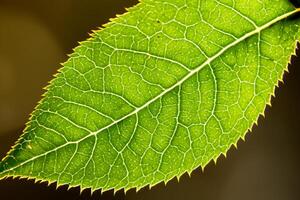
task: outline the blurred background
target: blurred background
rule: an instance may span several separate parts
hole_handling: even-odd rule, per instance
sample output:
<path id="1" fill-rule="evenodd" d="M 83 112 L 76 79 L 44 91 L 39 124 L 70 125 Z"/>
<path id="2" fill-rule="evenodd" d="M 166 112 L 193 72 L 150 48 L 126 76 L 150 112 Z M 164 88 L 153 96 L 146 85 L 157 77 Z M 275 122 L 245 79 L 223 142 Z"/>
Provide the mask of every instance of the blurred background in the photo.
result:
<path id="1" fill-rule="evenodd" d="M 9 179 L 0 181 L 0 199 L 32 199 L 66 199 L 133 199 L 168 199 L 173 200 L 190 199 L 213 200 L 300 200 L 300 148 L 300 59 L 295 57 L 289 67 L 290 73 L 286 73 L 284 77 L 285 84 L 280 83 L 280 89 L 276 89 L 276 98 L 272 100 L 273 107 L 266 110 L 266 118 L 260 118 L 258 127 L 254 128 L 253 132 L 247 135 L 246 142 L 240 141 L 237 150 L 233 148 L 229 151 L 227 158 L 222 157 L 217 165 L 210 163 L 204 173 L 199 169 L 195 170 L 191 178 L 186 175 L 181 178 L 179 184 L 176 179 L 165 185 L 161 184 L 151 189 L 143 189 L 137 193 L 132 189 L 125 195 L 121 191 L 115 195 L 111 192 L 104 193 L 96 192 L 91 196 L 89 191 L 84 191 L 81 195 L 78 188 L 67 191 L 65 186 L 56 190 L 55 185 L 35 184 L 31 181 Z M 89 37 L 88 33 L 105 23 L 117 14 L 123 13 L 126 7 L 136 4 L 138 0 L 91 0 L 87 1 L 71 0 L 28 0 L 24 1 L 10 0 L 0 0 L 0 157 L 2 158 L 20 135 L 29 115 L 41 97 L 43 89 L 56 71 L 60 67 L 59 63 L 64 62 L 77 44 Z"/>

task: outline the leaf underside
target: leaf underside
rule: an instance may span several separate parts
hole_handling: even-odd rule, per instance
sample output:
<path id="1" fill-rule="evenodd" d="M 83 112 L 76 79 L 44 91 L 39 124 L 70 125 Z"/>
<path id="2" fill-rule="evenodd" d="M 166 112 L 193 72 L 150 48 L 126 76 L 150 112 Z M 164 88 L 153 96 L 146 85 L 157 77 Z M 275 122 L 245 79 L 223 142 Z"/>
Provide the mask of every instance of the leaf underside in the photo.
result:
<path id="1" fill-rule="evenodd" d="M 11 177 L 19 177 L 57 183 L 58 186 L 67 184 L 71 187 L 79 186 L 83 189 L 89 188 L 93 191 L 99 189 L 103 191 L 137 188 L 164 182 L 200 167 L 204 168 L 211 160 L 216 160 L 221 154 L 225 155 L 229 148 L 248 132 L 269 103 L 275 87 L 286 69 L 300 36 L 299 30 L 300 20 L 289 17 L 298 12 L 288 0 L 143 0 L 127 13 L 115 19 L 101 30 L 95 31 L 90 39 L 81 43 L 63 66 L 47 88 L 46 94 L 33 113 L 24 133 L 0 164 L 0 178 Z"/>

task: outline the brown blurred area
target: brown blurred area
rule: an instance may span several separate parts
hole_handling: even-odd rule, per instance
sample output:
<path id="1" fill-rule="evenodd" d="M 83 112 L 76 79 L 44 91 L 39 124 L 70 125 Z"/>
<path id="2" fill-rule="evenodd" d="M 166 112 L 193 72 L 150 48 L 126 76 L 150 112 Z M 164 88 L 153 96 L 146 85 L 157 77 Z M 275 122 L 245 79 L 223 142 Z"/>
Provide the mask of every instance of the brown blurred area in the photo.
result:
<path id="1" fill-rule="evenodd" d="M 246 138 L 246 142 L 239 141 L 238 150 L 232 148 L 229 152 L 227 158 L 222 157 L 216 165 L 212 163 L 206 168 L 204 173 L 199 169 L 194 172 L 190 178 L 186 175 L 181 178 L 179 184 L 175 179 L 165 186 L 161 184 L 151 189 L 143 189 L 137 193 L 131 189 L 125 196 L 122 191 L 114 195 L 112 191 L 102 194 L 98 191 L 91 196 L 89 191 L 84 191 L 81 195 L 78 188 L 67 191 L 66 186 L 56 190 L 54 185 L 48 187 L 44 184 L 35 184 L 31 181 L 19 180 L 0 180 L 0 199 L 32 199 L 133 199 L 168 199 L 177 200 L 190 199 L 213 200 L 300 200 L 300 172 L 299 168 L 300 160 L 299 152 L 300 130 L 300 58 L 294 58 L 292 63 L 289 67 L 291 73 L 286 73 L 284 77 L 285 84 L 280 83 L 280 89 L 276 89 L 276 98 L 272 100 L 272 108 L 268 107 L 265 118 L 260 118 L 259 124 Z M 88 33 L 100 26 L 116 15 L 125 12 L 124 8 L 135 4 L 138 0 L 91 0 L 87 1 L 71 0 L 28 0 L 24 1 L 10 0 L 0 0 L 0 157 L 2 158 L 20 135 L 28 118 L 29 114 L 40 99 L 43 92 L 43 88 L 60 66 L 59 64 L 67 59 L 67 54 L 81 41 L 89 37 Z"/>

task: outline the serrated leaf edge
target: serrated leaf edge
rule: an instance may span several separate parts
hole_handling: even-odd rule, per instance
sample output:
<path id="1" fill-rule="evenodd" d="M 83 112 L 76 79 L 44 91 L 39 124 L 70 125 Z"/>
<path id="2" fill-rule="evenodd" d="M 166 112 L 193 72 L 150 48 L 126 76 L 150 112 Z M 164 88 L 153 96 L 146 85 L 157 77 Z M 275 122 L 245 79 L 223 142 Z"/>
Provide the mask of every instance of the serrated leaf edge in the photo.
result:
<path id="1" fill-rule="evenodd" d="M 75 188 L 80 188 L 80 194 L 84 191 L 89 189 L 91 192 L 91 196 L 96 191 L 100 190 L 102 195 L 103 192 L 111 191 L 115 194 L 120 191 L 123 191 L 125 195 L 129 190 L 134 190 L 137 192 L 144 188 L 148 188 L 150 189 L 162 182 L 166 185 L 174 179 L 177 179 L 179 183 L 181 177 L 186 174 L 191 177 L 193 172 L 200 167 L 203 173 L 205 169 L 209 163 L 214 162 L 215 166 L 222 155 L 227 159 L 227 154 L 230 149 L 233 148 L 237 149 L 239 141 L 244 141 L 245 143 L 247 133 L 252 133 L 253 128 L 258 125 L 258 121 L 260 117 L 265 117 L 266 107 L 272 107 L 271 102 L 272 98 L 275 98 L 275 93 L 278 88 L 280 83 L 284 83 L 283 78 L 284 74 L 289 72 L 288 67 L 291 62 L 291 58 L 296 55 L 297 45 L 300 41 L 296 39 L 295 46 L 295 52 L 291 54 L 290 59 L 287 63 L 281 76 L 277 83 L 273 92 L 269 94 L 270 97 L 266 104 L 264 111 L 260 113 L 256 120 L 250 128 L 239 138 L 237 142 L 232 142 L 229 148 L 220 153 L 205 164 L 193 170 L 183 172 L 179 175 L 164 181 L 160 181 L 156 183 L 150 184 L 145 185 L 141 187 L 131 188 L 123 188 L 117 189 L 113 188 L 101 189 L 93 189 L 89 187 L 83 187 L 79 185 L 62 184 L 58 184 L 57 181 L 53 181 L 40 179 L 33 177 L 28 176 L 24 176 L 4 175 L 0 180 L 12 179 L 27 180 L 32 180 L 36 183 L 45 183 L 49 186 L 56 183 L 56 189 L 67 186 L 67 190 Z M 275 18 L 269 22 L 260 27 L 257 27 L 255 30 L 248 33 L 238 39 L 221 50 L 215 55 L 202 64 L 198 67 L 196 67 L 195 73 L 199 71 L 221 55 L 228 50 L 248 38 L 262 31 L 278 22 L 287 18 L 295 14 L 300 12 L 300 8 L 296 8 L 296 9 L 281 16 Z M 110 18 L 108 23 L 105 24 L 98 28 L 98 30 L 92 30 L 92 33 L 89 34 L 91 37 L 84 41 L 77 43 L 80 45 L 87 41 L 92 40 L 95 34 L 99 34 L 99 30 L 100 31 L 114 23 L 119 17 L 125 16 L 140 6 L 142 2 L 140 1 L 134 6 L 129 8 L 125 8 L 126 12 L 122 14 L 117 14 L 115 18 Z M 2 160 L 0 163 L 12 152 L 23 138 L 25 134 L 29 124 L 33 116 L 31 113 L 28 121 L 22 135 L 20 137 L 11 148 L 11 149 Z M 61 71 L 65 62 L 61 64 L 62 66 L 53 77 L 55 77 L 50 81 L 49 81 L 47 86 L 43 88 L 45 91 L 45 93 L 41 95 L 42 98 L 38 103 L 34 110 L 38 107 L 43 100 L 43 97 L 47 96 L 49 86 Z M 183 77 L 183 82 L 194 74 Z M 74 54 L 72 53 L 67 55 L 70 57 Z M 73 48 L 73 52 L 79 47 Z M 6 172 L 0 172 L 0 176 Z M 162 96 L 165 95 L 163 91 Z M 169 88 L 173 89 L 173 86 Z M 10 172 L 13 169 L 9 169 Z M 178 82 L 181 84 L 181 81 Z"/>

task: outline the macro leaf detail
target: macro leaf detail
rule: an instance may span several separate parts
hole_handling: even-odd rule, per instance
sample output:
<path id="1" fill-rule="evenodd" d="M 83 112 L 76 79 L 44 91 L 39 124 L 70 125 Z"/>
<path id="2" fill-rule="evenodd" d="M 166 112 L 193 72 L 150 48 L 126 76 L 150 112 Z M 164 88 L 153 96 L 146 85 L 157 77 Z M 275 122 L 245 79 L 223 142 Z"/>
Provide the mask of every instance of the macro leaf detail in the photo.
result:
<path id="1" fill-rule="evenodd" d="M 300 20 L 292 17 L 299 11 L 287 0 L 255 0 L 251 1 L 237 0 L 142 0 L 139 4 L 129 9 L 126 14 L 119 16 L 100 30 L 94 32 L 91 38 L 81 43 L 74 51 L 47 88 L 47 92 L 32 114 L 24 133 L 13 148 L 0 163 L 0 178 L 11 177 L 23 177 L 42 181 L 55 182 L 59 185 L 79 186 L 83 189 L 102 190 L 139 189 L 148 185 L 152 186 L 193 171 L 199 167 L 203 168 L 212 160 L 216 160 L 247 133 L 262 115 L 286 69 L 300 37 L 299 28 Z"/>

